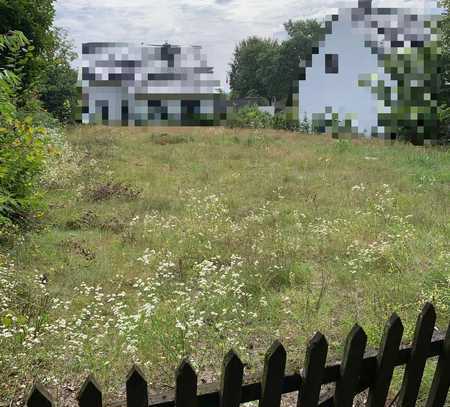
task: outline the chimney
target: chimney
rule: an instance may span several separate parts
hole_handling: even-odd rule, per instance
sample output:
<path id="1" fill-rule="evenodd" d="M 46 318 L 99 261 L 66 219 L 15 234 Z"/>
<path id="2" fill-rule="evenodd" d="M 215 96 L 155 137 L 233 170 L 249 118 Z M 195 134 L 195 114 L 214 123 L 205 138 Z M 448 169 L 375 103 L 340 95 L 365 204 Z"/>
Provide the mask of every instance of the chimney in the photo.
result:
<path id="1" fill-rule="evenodd" d="M 358 8 L 363 9 L 364 9 L 364 12 L 368 14 L 371 12 L 372 6 L 372 0 L 359 0 L 358 3 Z"/>

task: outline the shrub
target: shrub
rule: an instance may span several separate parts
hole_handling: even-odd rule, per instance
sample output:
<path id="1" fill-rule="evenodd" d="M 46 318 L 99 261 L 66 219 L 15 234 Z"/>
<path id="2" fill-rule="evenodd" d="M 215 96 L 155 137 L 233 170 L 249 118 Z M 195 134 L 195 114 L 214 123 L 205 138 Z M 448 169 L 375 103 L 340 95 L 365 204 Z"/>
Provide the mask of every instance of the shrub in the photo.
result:
<path id="1" fill-rule="evenodd" d="M 20 121 L 14 120 L 10 126 L 0 128 L 0 143 L 2 147 L 0 151 L 0 223 L 7 223 L 7 220 L 24 220 L 28 211 L 39 206 L 38 177 L 43 170 L 48 152 L 47 134 L 44 128 L 35 128 L 30 120 Z"/>
<path id="2" fill-rule="evenodd" d="M 230 113 L 227 122 L 227 127 L 234 128 L 272 128 L 272 118 L 270 114 L 266 112 L 261 112 L 255 104 L 251 106 L 246 106 L 240 109 L 236 112 Z"/>
<path id="3" fill-rule="evenodd" d="M 0 204 L 0 229 L 10 228 L 12 223 L 25 220 L 30 210 L 35 209 L 40 205 L 38 186 L 39 176 L 44 168 L 46 158 L 51 150 L 48 134 L 45 128 L 36 126 L 30 116 L 20 115 L 16 110 L 17 93 L 21 85 L 21 67 L 26 59 L 23 55 L 29 43 L 22 33 L 14 32 L 4 35 L 0 35 L 0 50 L 8 54 L 8 63 L 7 67 L 0 66 Z"/>
<path id="4" fill-rule="evenodd" d="M 288 112 L 280 112 L 275 115 L 272 119 L 272 128 L 298 132 L 305 133 L 310 133 L 311 127 L 306 116 L 304 118 L 300 123 L 297 119 L 292 119 L 292 113 Z"/>
<path id="5" fill-rule="evenodd" d="M 294 131 L 298 131 L 299 129 L 299 123 L 296 121 L 290 119 L 284 112 L 280 112 L 275 115 L 272 119 L 272 126 L 274 129 L 278 129 Z"/>
<path id="6" fill-rule="evenodd" d="M 242 108 L 236 112 L 229 114 L 227 123 L 227 127 L 234 128 L 270 128 L 297 132 L 308 133 L 311 131 L 311 127 L 306 117 L 300 122 L 292 117 L 292 113 L 288 111 L 279 112 L 273 117 L 268 113 L 260 111 L 256 105 L 253 105 Z"/>

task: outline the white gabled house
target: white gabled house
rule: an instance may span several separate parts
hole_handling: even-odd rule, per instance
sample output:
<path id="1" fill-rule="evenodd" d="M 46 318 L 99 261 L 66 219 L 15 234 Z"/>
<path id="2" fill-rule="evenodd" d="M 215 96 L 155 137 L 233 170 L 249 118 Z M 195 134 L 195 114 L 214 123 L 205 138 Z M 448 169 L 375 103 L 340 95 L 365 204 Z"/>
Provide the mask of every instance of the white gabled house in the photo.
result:
<path id="1" fill-rule="evenodd" d="M 303 62 L 298 88 L 298 110 L 300 122 L 306 117 L 316 130 L 336 134 L 341 131 L 387 138 L 396 138 L 408 131 L 419 143 L 428 137 L 437 124 L 437 99 L 439 80 L 437 64 L 439 51 L 437 33 L 438 12 L 426 14 L 424 9 L 418 10 L 391 8 L 373 8 L 370 0 L 359 0 L 358 7 L 341 9 L 338 15 L 330 16 L 325 23 L 326 36 L 313 51 L 311 59 Z"/>

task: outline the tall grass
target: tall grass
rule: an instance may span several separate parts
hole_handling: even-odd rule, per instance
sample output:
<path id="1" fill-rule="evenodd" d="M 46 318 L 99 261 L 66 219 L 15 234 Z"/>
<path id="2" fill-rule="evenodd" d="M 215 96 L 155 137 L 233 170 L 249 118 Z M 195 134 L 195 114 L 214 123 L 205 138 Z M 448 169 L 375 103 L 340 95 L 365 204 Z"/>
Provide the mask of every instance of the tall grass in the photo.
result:
<path id="1" fill-rule="evenodd" d="M 329 338 L 332 358 L 340 358 L 344 336 L 356 321 L 366 329 L 371 347 L 377 347 L 383 324 L 393 310 L 400 314 L 406 326 L 405 342 L 411 338 L 417 312 L 425 300 L 432 300 L 438 307 L 441 329 L 450 315 L 450 156 L 449 151 L 361 140 L 346 141 L 270 130 L 238 130 L 215 128 L 137 128 L 77 127 L 68 132 L 72 152 L 53 167 L 52 180 L 58 180 L 56 170 L 64 174 L 64 182 L 47 183 L 49 209 L 40 230 L 29 233 L 3 252 L 0 271 L 1 402 L 20 397 L 24 385 L 36 375 L 49 384 L 61 400 L 69 400 L 87 372 L 94 372 L 112 399 L 121 395 L 124 375 L 133 361 L 139 363 L 149 376 L 153 390 L 173 385 L 173 371 L 182 356 L 189 355 L 205 381 L 216 380 L 222 355 L 233 346 L 245 360 L 247 375 L 259 374 L 265 349 L 278 336 L 288 349 L 290 369 L 299 367 L 307 339 L 318 329 Z"/>

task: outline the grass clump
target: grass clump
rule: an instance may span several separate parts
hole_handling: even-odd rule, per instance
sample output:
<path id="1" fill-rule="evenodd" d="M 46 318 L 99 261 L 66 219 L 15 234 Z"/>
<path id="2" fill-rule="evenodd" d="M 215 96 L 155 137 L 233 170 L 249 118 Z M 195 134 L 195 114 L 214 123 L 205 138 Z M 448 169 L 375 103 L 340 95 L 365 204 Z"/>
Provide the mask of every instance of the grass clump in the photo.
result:
<path id="1" fill-rule="evenodd" d="M 121 182 L 114 182 L 110 181 L 102 184 L 93 185 L 85 192 L 87 199 L 96 202 L 107 200 L 114 198 L 120 198 L 130 200 L 135 200 L 140 196 L 141 192 L 135 188 L 129 185 L 127 185 Z"/>
<path id="2" fill-rule="evenodd" d="M 192 142 L 192 138 L 190 136 L 180 135 L 170 135 L 167 133 L 161 133 L 157 134 L 153 134 L 151 135 L 151 139 L 152 143 L 159 145 L 166 145 L 187 143 Z"/>

